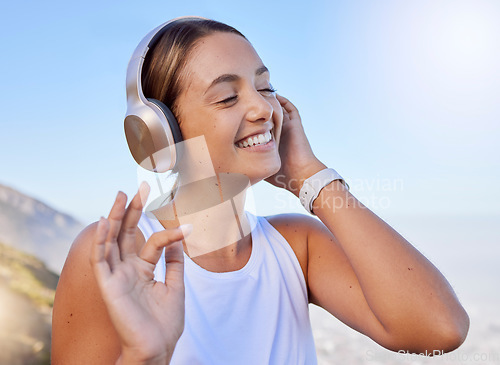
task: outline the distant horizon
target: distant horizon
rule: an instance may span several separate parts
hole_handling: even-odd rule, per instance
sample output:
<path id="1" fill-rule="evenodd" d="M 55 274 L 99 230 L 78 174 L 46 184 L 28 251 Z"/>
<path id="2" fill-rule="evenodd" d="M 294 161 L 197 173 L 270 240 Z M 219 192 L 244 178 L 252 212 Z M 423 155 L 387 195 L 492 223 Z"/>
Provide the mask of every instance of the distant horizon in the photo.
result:
<path id="1" fill-rule="evenodd" d="M 404 218 L 413 217 L 439 217 L 451 219 L 468 218 L 479 220 L 487 218 L 491 218 L 493 220 L 500 217 L 500 213 L 485 212 L 484 214 L 479 214 L 475 213 L 465 214 L 462 212 L 437 213 L 429 212 L 425 213 L 421 212 L 395 212 L 388 208 L 381 212 L 369 207 L 368 208 L 373 211 L 382 218 L 385 216 L 394 219 L 400 217 Z M 0 180 L 0 186 L 2 186 L 15 191 L 31 199 L 34 199 L 38 201 L 57 212 L 69 216 L 85 226 L 93 222 L 98 221 L 99 216 L 94 220 L 87 220 L 82 217 L 80 217 L 76 210 L 73 210 L 68 207 L 59 207 L 47 198 L 37 196 L 31 193 L 20 189 L 13 185 L 8 183 L 3 180 Z M 300 204 L 292 200 L 290 202 L 290 209 L 282 212 L 291 212 L 307 214 Z M 280 214 L 280 212 L 274 212 L 272 208 L 264 207 L 266 208 L 261 215 Z M 257 213 L 263 210 L 261 209 L 257 209 Z M 106 212 L 100 215 L 105 215 L 108 213 Z"/>

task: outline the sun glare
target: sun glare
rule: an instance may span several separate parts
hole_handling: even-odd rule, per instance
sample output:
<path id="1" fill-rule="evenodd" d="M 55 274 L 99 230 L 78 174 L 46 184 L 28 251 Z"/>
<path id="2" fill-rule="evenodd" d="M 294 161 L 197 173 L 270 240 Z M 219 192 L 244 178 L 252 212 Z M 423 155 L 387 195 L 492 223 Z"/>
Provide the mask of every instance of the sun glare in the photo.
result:
<path id="1" fill-rule="evenodd" d="M 413 83 L 414 89 L 410 88 L 407 95 L 418 108 L 417 112 L 419 122 L 435 129 L 445 130 L 450 128 L 467 136 L 471 129 L 490 131 L 497 128 L 491 116 L 498 110 L 497 96 L 499 91 L 500 71 L 500 23 L 497 19 L 500 12 L 500 3 L 475 1 L 471 2 L 455 1 L 457 2 L 435 2 L 425 8 L 421 8 L 412 25 L 412 44 L 408 45 L 408 53 L 412 55 L 413 67 L 405 76 Z"/>
<path id="2" fill-rule="evenodd" d="M 497 38 L 500 31 L 498 21 L 494 21 L 484 8 L 476 6 L 471 6 L 467 8 L 457 8 L 452 11 L 445 17 L 440 18 L 440 23 L 436 25 L 437 32 L 429 39 L 433 42 L 436 60 L 441 62 L 444 69 L 450 72 L 472 72 L 473 74 L 490 72 L 494 65 L 494 60 L 498 54 L 498 42 Z"/>

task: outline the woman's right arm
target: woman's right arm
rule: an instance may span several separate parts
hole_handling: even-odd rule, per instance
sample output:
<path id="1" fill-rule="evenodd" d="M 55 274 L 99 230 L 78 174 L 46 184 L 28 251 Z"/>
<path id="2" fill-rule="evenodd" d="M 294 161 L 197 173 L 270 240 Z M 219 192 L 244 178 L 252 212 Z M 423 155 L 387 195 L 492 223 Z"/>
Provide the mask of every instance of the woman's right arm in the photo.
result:
<path id="1" fill-rule="evenodd" d="M 85 228 L 74 241 L 61 274 L 58 285 L 54 302 L 52 328 L 52 364 L 114 364 L 120 356 L 121 348 L 120 341 L 110 319 L 99 289 L 90 261 L 92 246 L 96 234 L 98 222 L 96 222 Z"/>
<path id="2" fill-rule="evenodd" d="M 126 209 L 126 194 L 119 193 L 107 219 L 103 218 L 84 229 L 74 242 L 60 277 L 54 304 L 52 338 L 52 364 L 168 364 L 184 324 L 184 296 L 182 240 L 189 232 L 189 227 L 166 229 L 153 234 L 146 243 L 137 226 L 142 210 L 141 194 L 145 201 L 149 190 L 144 184 Z M 154 281 L 154 270 L 163 250 L 165 250 L 166 270 L 165 283 Z"/>

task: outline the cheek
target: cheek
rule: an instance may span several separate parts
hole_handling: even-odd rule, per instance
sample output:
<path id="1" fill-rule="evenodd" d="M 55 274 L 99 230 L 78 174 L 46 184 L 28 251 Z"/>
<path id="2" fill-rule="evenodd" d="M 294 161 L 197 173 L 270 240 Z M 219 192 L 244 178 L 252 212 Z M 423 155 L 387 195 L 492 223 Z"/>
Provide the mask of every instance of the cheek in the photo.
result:
<path id="1" fill-rule="evenodd" d="M 237 131 L 233 125 L 217 118 L 213 118 L 205 123 L 203 127 L 199 132 L 202 135 L 204 135 L 210 154 L 214 160 L 214 163 L 221 165 L 227 164 L 232 159 L 228 159 L 229 155 L 235 152 L 235 148 L 234 141 Z"/>
<path id="2" fill-rule="evenodd" d="M 185 140 L 201 136 L 205 136 L 206 139 L 208 139 L 210 135 L 217 131 L 216 127 L 217 121 L 210 115 L 199 110 L 194 109 L 184 112 L 181 116 L 179 125 L 182 135 Z"/>

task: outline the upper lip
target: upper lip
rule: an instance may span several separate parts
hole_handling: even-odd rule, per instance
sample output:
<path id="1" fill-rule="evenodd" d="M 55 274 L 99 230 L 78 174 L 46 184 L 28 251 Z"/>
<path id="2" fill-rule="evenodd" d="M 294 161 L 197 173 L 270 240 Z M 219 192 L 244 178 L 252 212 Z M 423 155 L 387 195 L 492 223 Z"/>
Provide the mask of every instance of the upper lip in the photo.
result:
<path id="1" fill-rule="evenodd" d="M 241 142 L 247 139 L 251 136 L 262 134 L 264 134 L 267 132 L 272 130 L 272 126 L 271 128 L 263 128 L 255 131 L 246 135 L 246 136 L 239 139 L 234 143 L 236 143 Z"/>

